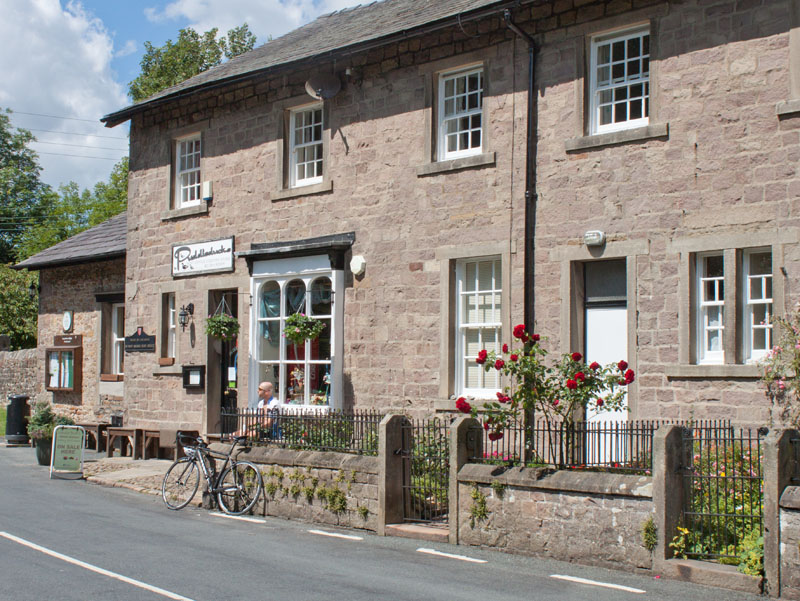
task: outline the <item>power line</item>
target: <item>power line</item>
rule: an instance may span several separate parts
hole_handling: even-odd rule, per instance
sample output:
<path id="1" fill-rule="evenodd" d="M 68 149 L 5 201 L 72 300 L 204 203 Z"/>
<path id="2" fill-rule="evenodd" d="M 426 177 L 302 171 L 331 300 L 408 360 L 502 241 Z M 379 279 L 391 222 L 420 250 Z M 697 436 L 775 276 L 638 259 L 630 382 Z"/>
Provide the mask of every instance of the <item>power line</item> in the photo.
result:
<path id="1" fill-rule="evenodd" d="M 44 117 L 58 119 L 78 121 L 85 122 L 94 123 L 99 125 L 100 120 L 98 119 L 93 120 L 76 118 L 43 114 L 34 113 L 18 111 L 12 109 L 12 113 L 15 114 Z"/>
<path id="2" fill-rule="evenodd" d="M 93 159 L 108 160 L 119 161 L 119 158 L 103 157 L 99 157 L 80 155 L 75 155 L 59 153 L 53 153 L 49 152 L 37 151 L 38 154 L 69 157 L 74 158 L 84 158 Z"/>
<path id="3" fill-rule="evenodd" d="M 70 132 L 30 128 L 21 128 L 31 131 L 46 133 L 54 133 L 59 134 L 79 136 L 94 137 L 110 139 L 123 140 L 128 140 L 128 137 L 102 136 L 104 135 L 89 134 Z"/>
<path id="4" fill-rule="evenodd" d="M 60 145 L 73 147 L 95 149 L 117 150 L 120 151 L 127 151 L 126 148 L 98 147 L 86 145 L 81 145 L 65 143 L 51 142 L 37 140 L 30 143 L 46 144 L 53 145 Z"/>

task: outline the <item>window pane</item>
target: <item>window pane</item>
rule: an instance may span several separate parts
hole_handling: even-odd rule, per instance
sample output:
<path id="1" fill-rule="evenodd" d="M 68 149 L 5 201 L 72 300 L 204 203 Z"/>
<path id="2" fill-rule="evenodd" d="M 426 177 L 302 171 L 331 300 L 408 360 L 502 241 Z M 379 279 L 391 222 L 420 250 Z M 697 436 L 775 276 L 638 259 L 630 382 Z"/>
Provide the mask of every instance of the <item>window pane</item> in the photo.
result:
<path id="1" fill-rule="evenodd" d="M 260 322 L 258 330 L 259 331 L 258 344 L 259 360 L 264 361 L 278 361 L 280 357 L 280 333 L 279 331 L 280 325 L 278 321 L 272 322 Z"/>
<path id="2" fill-rule="evenodd" d="M 720 255 L 711 256 L 705 257 L 705 271 L 704 275 L 707 277 L 722 277 L 724 274 L 724 268 L 723 257 Z"/>
<path id="3" fill-rule="evenodd" d="M 330 315 L 332 306 L 332 287 L 330 279 L 326 277 L 324 278 L 319 278 L 312 283 L 311 288 L 311 297 L 312 315 Z"/>
<path id="4" fill-rule="evenodd" d="M 331 319 L 322 319 L 326 326 L 317 339 L 310 341 L 310 355 L 309 359 L 314 360 L 323 360 L 330 361 L 331 357 L 331 327 L 330 329 Z"/>
<path id="5" fill-rule="evenodd" d="M 464 333 L 465 343 L 465 356 L 475 358 L 481 349 L 480 342 L 479 330 L 475 329 L 466 329 Z"/>
<path id="6" fill-rule="evenodd" d="M 305 404 L 305 398 L 306 376 L 304 364 L 291 363 L 286 366 L 287 372 L 287 383 L 284 396 L 288 403 L 295 404 Z"/>
<path id="7" fill-rule="evenodd" d="M 721 342 L 721 332 L 717 330 L 709 330 L 708 333 L 708 343 L 707 347 L 709 351 L 719 351 L 722 349 Z"/>
<path id="8" fill-rule="evenodd" d="M 760 274 L 767 275 L 772 273 L 772 269 L 771 252 L 765 252 L 763 253 L 752 253 L 749 255 L 750 259 L 750 274 L 753 275 Z"/>
<path id="9" fill-rule="evenodd" d="M 713 307 L 708 307 L 707 312 L 708 325 L 711 327 L 718 327 L 722 326 L 722 307 L 715 307 L 711 306 Z"/>
<path id="10" fill-rule="evenodd" d="M 770 346 L 768 339 L 768 335 L 770 330 L 763 328 L 758 328 L 753 331 L 753 350 L 762 351 L 769 350 Z"/>
<path id="11" fill-rule="evenodd" d="M 285 315 L 288 316 L 297 312 L 305 313 L 305 283 L 301 280 L 293 280 L 286 285 L 284 290 L 285 298 Z"/>

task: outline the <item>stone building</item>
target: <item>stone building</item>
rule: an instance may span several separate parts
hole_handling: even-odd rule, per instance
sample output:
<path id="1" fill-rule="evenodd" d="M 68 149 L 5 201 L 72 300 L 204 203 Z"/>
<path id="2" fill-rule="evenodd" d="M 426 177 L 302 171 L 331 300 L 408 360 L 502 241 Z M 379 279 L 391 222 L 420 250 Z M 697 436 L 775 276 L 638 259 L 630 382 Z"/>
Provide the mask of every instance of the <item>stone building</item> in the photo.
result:
<path id="1" fill-rule="evenodd" d="M 502 383 L 475 365 L 477 350 L 510 341 L 512 325 L 523 322 L 543 335 L 552 352 L 579 351 L 603 363 L 625 357 L 638 374 L 627 399 L 632 418 L 722 418 L 761 425 L 771 418 L 755 364 L 772 347 L 771 317 L 787 312 L 798 298 L 793 286 L 800 268 L 796 165 L 800 153 L 799 0 L 521 0 L 387 0 L 330 14 L 146 100 L 103 117 L 108 127 L 132 121 L 124 303 L 126 332 L 140 331 L 157 337 L 152 352 L 125 353 L 124 405 L 127 421 L 141 426 L 178 425 L 219 432 L 221 407 L 253 405 L 258 381 L 272 380 L 281 399 L 294 404 L 420 412 L 452 409 L 455 395 L 491 398 Z M 318 340 L 295 346 L 283 337 L 286 318 L 298 310 L 323 319 L 327 327 Z M 206 318 L 221 311 L 235 316 L 242 328 L 234 342 L 205 335 Z"/>

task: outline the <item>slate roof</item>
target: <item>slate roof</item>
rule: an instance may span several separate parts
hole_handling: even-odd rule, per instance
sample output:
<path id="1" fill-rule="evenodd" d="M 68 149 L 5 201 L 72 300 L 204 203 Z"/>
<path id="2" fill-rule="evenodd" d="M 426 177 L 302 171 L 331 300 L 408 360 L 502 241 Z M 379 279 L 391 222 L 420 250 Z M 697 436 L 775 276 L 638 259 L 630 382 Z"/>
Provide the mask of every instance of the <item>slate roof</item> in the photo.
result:
<path id="1" fill-rule="evenodd" d="M 316 20 L 263 45 L 160 92 L 145 100 L 105 116 L 101 120 L 111 127 L 123 122 L 148 106 L 190 90 L 194 90 L 240 77 L 313 58 L 331 56 L 347 49 L 353 49 L 398 35 L 409 35 L 426 26 L 448 26 L 488 8 L 495 11 L 520 4 L 518 0 L 384 0 L 319 16 Z"/>
<path id="2" fill-rule="evenodd" d="M 124 212 L 116 216 L 36 254 L 13 266 L 16 270 L 26 268 L 36 270 L 46 268 L 78 263 L 84 263 L 124 256 L 126 252 L 126 242 L 127 226 L 126 213 Z"/>

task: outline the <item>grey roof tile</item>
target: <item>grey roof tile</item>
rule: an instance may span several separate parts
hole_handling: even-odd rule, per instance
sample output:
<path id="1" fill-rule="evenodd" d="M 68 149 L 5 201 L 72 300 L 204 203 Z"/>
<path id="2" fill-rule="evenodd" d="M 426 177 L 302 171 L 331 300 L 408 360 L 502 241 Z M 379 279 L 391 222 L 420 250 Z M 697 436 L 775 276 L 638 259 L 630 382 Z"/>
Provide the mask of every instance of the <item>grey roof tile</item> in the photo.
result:
<path id="1" fill-rule="evenodd" d="M 22 261 L 14 266 L 15 269 L 39 269 L 69 264 L 88 262 L 106 259 L 125 255 L 127 230 L 126 211 L 100 224 L 73 236 Z"/>
<path id="2" fill-rule="evenodd" d="M 263 45 L 158 93 L 147 99 L 102 118 L 113 126 L 149 104 L 179 93 L 252 73 L 311 58 L 404 32 L 410 32 L 420 27 L 493 5 L 513 4 L 502 0 L 383 0 L 330 13 Z"/>

